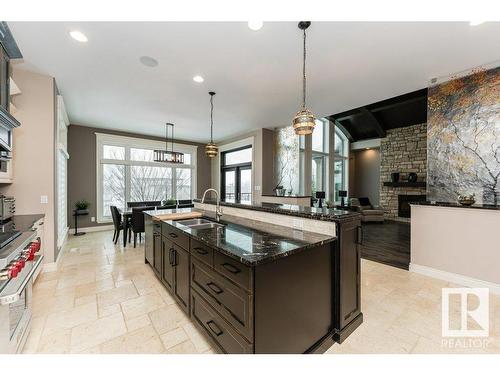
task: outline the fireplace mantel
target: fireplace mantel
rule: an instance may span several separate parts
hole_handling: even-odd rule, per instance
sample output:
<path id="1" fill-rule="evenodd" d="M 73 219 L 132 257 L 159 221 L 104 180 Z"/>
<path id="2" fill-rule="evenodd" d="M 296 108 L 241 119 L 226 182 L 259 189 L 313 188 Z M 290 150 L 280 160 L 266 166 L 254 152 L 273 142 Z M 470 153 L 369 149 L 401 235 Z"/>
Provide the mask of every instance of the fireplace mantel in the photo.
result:
<path id="1" fill-rule="evenodd" d="M 417 187 L 417 188 L 421 187 L 425 188 L 426 186 L 426 182 L 424 181 L 409 182 L 407 181 L 402 181 L 398 182 L 384 182 L 383 184 L 384 186 L 395 187 L 413 187 L 411 188 Z"/>

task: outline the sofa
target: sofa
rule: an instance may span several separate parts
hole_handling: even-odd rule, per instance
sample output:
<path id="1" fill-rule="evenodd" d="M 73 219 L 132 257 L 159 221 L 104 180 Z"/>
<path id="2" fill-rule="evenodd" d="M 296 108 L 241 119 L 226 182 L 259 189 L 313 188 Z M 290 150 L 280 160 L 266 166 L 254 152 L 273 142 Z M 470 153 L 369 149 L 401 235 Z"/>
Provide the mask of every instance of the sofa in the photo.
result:
<path id="1" fill-rule="evenodd" d="M 363 222 L 384 222 L 384 211 L 381 207 L 373 206 L 370 201 L 368 197 L 362 197 L 358 198 L 350 198 L 350 206 L 362 215 L 361 220 Z"/>

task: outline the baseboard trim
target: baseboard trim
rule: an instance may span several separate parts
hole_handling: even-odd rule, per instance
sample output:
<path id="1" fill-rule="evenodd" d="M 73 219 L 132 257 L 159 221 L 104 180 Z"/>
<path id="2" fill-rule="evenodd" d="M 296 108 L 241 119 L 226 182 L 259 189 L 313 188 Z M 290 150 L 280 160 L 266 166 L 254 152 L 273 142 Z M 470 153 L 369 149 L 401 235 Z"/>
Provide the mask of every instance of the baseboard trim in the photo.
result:
<path id="1" fill-rule="evenodd" d="M 477 287 L 484 288 L 489 288 L 490 292 L 497 295 L 500 295 L 500 284 L 490 282 L 473 278 L 466 276 L 449 272 L 436 269 L 425 266 L 414 264 L 410 264 L 409 271 L 438 279 L 460 285 L 473 288 Z"/>
<path id="2" fill-rule="evenodd" d="M 90 227 L 82 228 L 78 228 L 78 232 L 94 232 L 105 231 L 114 229 L 114 227 L 111 223 L 111 225 L 107 225 Z M 72 233 L 69 235 L 74 236 L 74 228 L 71 228 Z"/>

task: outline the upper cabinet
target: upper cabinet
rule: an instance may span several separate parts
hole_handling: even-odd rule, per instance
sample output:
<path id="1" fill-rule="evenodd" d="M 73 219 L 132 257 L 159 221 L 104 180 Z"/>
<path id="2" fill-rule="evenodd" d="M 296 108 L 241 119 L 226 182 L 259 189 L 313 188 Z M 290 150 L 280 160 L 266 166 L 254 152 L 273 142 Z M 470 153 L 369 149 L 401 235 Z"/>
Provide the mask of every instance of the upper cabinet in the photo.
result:
<path id="1" fill-rule="evenodd" d="M 11 85 L 11 72 L 10 63 L 12 59 L 18 59 L 23 57 L 14 39 L 6 22 L 1 21 L 0 24 L 0 147 L 3 151 L 10 152 L 12 147 L 11 130 L 16 127 L 20 126 L 20 124 L 11 114 L 10 107 Z M 13 88 L 15 92 L 17 86 L 13 83 Z"/>

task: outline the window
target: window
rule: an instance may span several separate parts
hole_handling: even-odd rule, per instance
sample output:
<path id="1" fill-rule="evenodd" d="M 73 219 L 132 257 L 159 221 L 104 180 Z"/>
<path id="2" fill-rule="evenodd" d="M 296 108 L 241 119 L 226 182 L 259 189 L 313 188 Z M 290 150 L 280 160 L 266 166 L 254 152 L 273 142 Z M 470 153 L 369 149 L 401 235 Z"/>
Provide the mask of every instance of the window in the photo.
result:
<path id="1" fill-rule="evenodd" d="M 334 152 L 334 199 L 336 203 L 340 203 L 339 190 L 348 190 L 348 179 L 347 175 L 348 171 L 348 155 L 349 143 L 347 138 L 339 128 L 335 125 Z"/>
<path id="2" fill-rule="evenodd" d="M 311 184 L 311 192 L 314 199 L 316 191 L 324 191 L 328 197 L 328 182 L 327 184 L 328 177 L 327 171 L 328 171 L 329 141 L 329 128 L 330 124 L 328 120 L 316 120 L 316 125 L 312 137 L 312 164 L 311 175 L 312 179 Z"/>
<path id="3" fill-rule="evenodd" d="M 110 206 L 114 205 L 123 210 L 129 201 L 160 201 L 170 199 L 180 200 L 185 199 L 192 199 L 195 195 L 196 163 L 195 165 L 197 146 L 175 144 L 173 149 L 184 153 L 184 164 L 159 163 L 153 161 L 153 153 L 155 149 L 164 149 L 166 143 L 141 139 L 96 133 L 97 149 L 97 190 L 98 222 L 106 222 L 111 220 Z"/>
<path id="4" fill-rule="evenodd" d="M 57 122 L 56 145 L 55 155 L 56 157 L 56 207 L 57 211 L 55 220 L 57 229 L 56 236 L 56 245 L 58 249 L 62 247 L 67 236 L 68 230 L 68 218 L 67 195 L 67 166 L 69 156 L 67 150 L 67 128 L 69 124 L 69 120 L 66 113 L 62 96 L 58 95 L 57 98 Z"/>
<path id="5" fill-rule="evenodd" d="M 221 153 L 221 195 L 223 201 L 234 203 L 244 203 L 248 204 L 252 202 L 252 146 L 246 146 L 243 148 L 232 150 Z"/>

